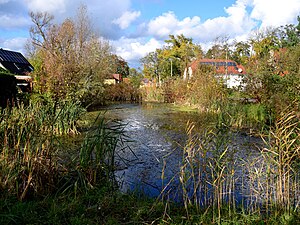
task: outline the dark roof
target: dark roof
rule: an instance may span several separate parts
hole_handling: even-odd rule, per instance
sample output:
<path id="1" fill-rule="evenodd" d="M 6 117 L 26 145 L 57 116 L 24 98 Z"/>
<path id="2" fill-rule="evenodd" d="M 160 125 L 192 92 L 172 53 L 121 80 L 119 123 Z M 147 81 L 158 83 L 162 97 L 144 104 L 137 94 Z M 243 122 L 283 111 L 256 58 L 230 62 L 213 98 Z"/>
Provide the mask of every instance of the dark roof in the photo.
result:
<path id="1" fill-rule="evenodd" d="M 0 50 L 0 64 L 7 70 L 11 73 L 15 74 L 24 75 L 28 73 L 33 71 L 34 68 L 33 67 L 28 61 L 21 53 L 7 50 L 1 49 Z"/>
<path id="2" fill-rule="evenodd" d="M 196 70 L 197 69 L 199 65 L 213 65 L 216 69 L 216 73 L 219 74 L 223 74 L 227 73 L 232 74 L 246 74 L 245 69 L 242 65 L 238 65 L 235 61 L 226 59 L 197 59 L 190 64 L 190 68 L 191 66 L 192 70 Z"/>

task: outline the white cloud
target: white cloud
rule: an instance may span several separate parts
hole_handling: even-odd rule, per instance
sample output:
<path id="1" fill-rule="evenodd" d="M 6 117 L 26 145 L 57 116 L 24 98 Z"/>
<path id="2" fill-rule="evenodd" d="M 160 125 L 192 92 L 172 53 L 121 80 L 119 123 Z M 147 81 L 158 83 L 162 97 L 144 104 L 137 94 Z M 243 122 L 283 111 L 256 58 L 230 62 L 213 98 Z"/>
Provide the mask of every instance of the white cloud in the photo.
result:
<path id="1" fill-rule="evenodd" d="M 228 15 L 227 17 L 219 17 L 212 19 L 207 20 L 202 23 L 200 17 L 196 16 L 191 18 L 187 17 L 180 21 L 173 12 L 165 13 L 155 18 L 148 23 L 148 34 L 156 37 L 162 39 L 167 39 L 169 34 L 177 35 L 182 34 L 188 37 L 192 37 L 193 39 L 201 42 L 205 42 L 217 37 L 222 36 L 227 36 L 229 35 L 234 36 L 243 34 L 250 31 L 256 24 L 252 21 L 247 13 L 245 1 L 241 0 L 238 0 L 234 5 L 224 9 Z"/>
<path id="2" fill-rule="evenodd" d="M 74 17 L 80 5 L 84 5 L 87 6 L 88 14 L 94 26 L 99 32 L 102 35 L 108 38 L 114 38 L 119 37 L 118 30 L 112 26 L 112 22 L 115 18 L 119 18 L 123 13 L 130 10 L 131 0 L 88 0 L 84 1 L 80 0 L 49 0 L 45 1 L 37 0 L 22 0 L 26 2 L 26 6 L 28 11 L 48 12 L 54 15 L 55 19 L 55 22 L 61 22 L 65 19 Z"/>
<path id="3" fill-rule="evenodd" d="M 31 23 L 30 19 L 27 17 L 20 16 L 18 15 L 7 14 L 3 15 L 0 15 L 0 28 L 10 29 L 15 28 L 19 28 L 28 27 Z"/>
<path id="4" fill-rule="evenodd" d="M 112 23 L 119 25 L 119 26 L 121 29 L 125 29 L 129 27 L 131 23 L 137 19 L 141 14 L 141 12 L 140 11 L 136 11 L 130 12 L 131 11 L 126 11 L 122 16 L 117 19 L 113 20 Z"/>
<path id="5" fill-rule="evenodd" d="M 143 38 L 137 39 L 132 39 L 122 38 L 119 40 L 111 43 L 115 46 L 116 52 L 116 54 L 121 56 L 123 58 L 128 61 L 136 62 L 143 57 L 146 56 L 147 53 L 152 52 L 159 48 L 163 45 L 163 42 L 161 42 L 153 38 L 149 40 L 141 39 Z"/>
<path id="6" fill-rule="evenodd" d="M 173 34 L 176 29 L 177 26 L 179 21 L 178 21 L 174 12 L 168 12 L 159 16 L 152 20 L 148 23 L 148 34 L 153 35 L 159 38 L 166 38 L 169 34 Z"/>
<path id="7" fill-rule="evenodd" d="M 6 49 L 20 52 L 24 53 L 24 49 L 25 43 L 26 43 L 28 39 L 23 37 L 16 37 L 16 38 L 5 40 L 1 43 L 0 43 L 3 48 Z"/>
<path id="8" fill-rule="evenodd" d="M 28 6 L 28 9 L 35 12 L 41 12 L 58 13 L 65 13 L 66 11 L 66 7 L 67 1 L 65 0 L 47 0 L 47 2 L 39 0 L 25 0 Z"/>
<path id="9" fill-rule="evenodd" d="M 285 1 L 279 0 L 253 0 L 252 5 L 253 3 L 253 9 L 251 14 L 251 18 L 261 21 L 261 26 L 264 27 L 272 26 L 273 27 L 277 27 L 283 25 L 284 25 L 295 22 L 296 16 L 300 14 L 300 1 L 298 0 L 283 0 Z"/>

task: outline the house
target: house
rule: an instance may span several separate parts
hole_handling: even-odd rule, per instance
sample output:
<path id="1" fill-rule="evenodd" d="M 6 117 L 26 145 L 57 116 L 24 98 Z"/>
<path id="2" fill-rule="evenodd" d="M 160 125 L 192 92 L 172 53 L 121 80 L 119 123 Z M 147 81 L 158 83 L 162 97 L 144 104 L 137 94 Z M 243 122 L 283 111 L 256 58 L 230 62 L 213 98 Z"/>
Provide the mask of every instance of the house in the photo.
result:
<path id="1" fill-rule="evenodd" d="M 13 51 L 5 50 L 1 48 L 0 51 L 0 68 L 4 69 L 4 70 L 10 72 L 8 73 L 14 74 L 17 82 L 17 86 L 24 92 L 31 92 L 33 83 L 32 79 L 29 75 L 34 69 L 33 67 L 28 61 L 21 53 Z"/>
<path id="2" fill-rule="evenodd" d="M 223 59 L 197 59 L 190 64 L 188 68 L 185 69 L 184 74 L 184 79 L 190 79 L 196 71 L 198 69 L 202 66 L 210 66 L 215 70 L 215 74 L 218 79 L 222 79 L 222 80 L 227 87 L 230 88 L 238 87 L 243 85 L 243 78 L 246 73 L 245 69 L 242 65 L 238 65 L 235 61 L 231 60 Z"/>
<path id="3" fill-rule="evenodd" d="M 121 74 L 111 74 L 109 77 L 104 80 L 104 84 L 112 85 L 113 84 L 121 83 L 123 81 L 122 76 Z"/>

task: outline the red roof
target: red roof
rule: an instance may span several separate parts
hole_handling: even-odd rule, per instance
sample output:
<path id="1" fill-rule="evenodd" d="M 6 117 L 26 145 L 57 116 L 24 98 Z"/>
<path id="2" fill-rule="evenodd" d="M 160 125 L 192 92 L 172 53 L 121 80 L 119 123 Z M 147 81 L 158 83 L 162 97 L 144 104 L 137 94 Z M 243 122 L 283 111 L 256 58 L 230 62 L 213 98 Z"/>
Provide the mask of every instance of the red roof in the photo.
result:
<path id="1" fill-rule="evenodd" d="M 200 65 L 206 65 L 215 67 L 217 75 L 218 74 L 246 74 L 245 68 L 241 65 L 238 65 L 235 61 L 231 60 L 221 59 L 197 59 L 190 64 L 190 66 L 194 72 Z"/>
<path id="2" fill-rule="evenodd" d="M 112 74 L 112 78 L 116 79 L 114 80 L 122 81 L 122 75 L 120 74 Z"/>

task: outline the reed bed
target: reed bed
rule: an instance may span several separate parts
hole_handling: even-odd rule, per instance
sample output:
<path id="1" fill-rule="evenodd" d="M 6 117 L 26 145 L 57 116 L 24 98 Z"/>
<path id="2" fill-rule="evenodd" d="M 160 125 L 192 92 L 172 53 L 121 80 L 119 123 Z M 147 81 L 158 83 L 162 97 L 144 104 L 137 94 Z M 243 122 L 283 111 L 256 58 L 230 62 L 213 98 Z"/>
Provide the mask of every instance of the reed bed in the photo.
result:
<path id="1" fill-rule="evenodd" d="M 78 122 L 85 111 L 78 103 L 70 102 L 56 102 L 51 99 L 38 98 L 33 101 L 27 106 L 22 105 L 17 108 L 9 108 L 1 110 L 0 120 L 0 197 L 11 196 L 17 196 L 19 200 L 24 200 L 39 197 L 44 197 L 53 194 L 58 194 L 66 197 L 69 195 L 77 197 L 79 193 L 85 193 L 96 186 L 109 186 L 110 190 L 114 191 L 116 186 L 114 175 L 115 158 L 117 154 L 116 149 L 122 149 L 125 144 L 124 125 L 117 122 L 107 122 L 102 115 L 99 115 L 95 121 L 87 130 L 83 135 L 78 136 Z M 79 136 L 81 141 L 75 147 L 75 151 L 68 152 L 68 147 L 63 145 L 61 140 L 67 138 L 78 138 Z"/>
<path id="2" fill-rule="evenodd" d="M 60 166 L 58 163 L 58 153 L 61 147 L 58 136 L 63 135 L 73 135 L 78 133 L 76 125 L 76 122 L 84 110 L 77 103 L 67 102 L 63 102 L 59 103 L 54 101 L 43 102 L 45 101 L 31 101 L 28 106 L 21 105 L 18 107 L 2 109 L 0 116 L 0 188 L 3 194 L 15 195 L 21 200 L 35 196 L 46 195 L 55 190 L 59 178 Z"/>
<path id="3" fill-rule="evenodd" d="M 119 122 L 115 121 L 113 122 L 105 120 L 105 118 L 98 115 L 101 117 L 97 117 L 95 126 L 87 133 L 80 150 L 79 159 L 79 164 L 77 170 L 81 171 L 85 178 L 84 180 L 87 181 L 88 186 L 92 187 L 99 184 L 104 183 L 110 185 L 110 190 L 113 191 L 117 188 L 117 186 L 114 173 L 115 169 L 115 157 L 118 157 L 118 153 L 117 150 L 127 148 L 127 144 L 126 144 L 128 140 L 124 132 L 125 125 Z"/>
<path id="4" fill-rule="evenodd" d="M 187 139 L 184 145 L 180 147 L 182 151 L 183 158 L 177 174 L 166 184 L 162 193 L 164 199 L 170 199 L 168 196 L 172 188 L 178 192 L 177 196 L 184 206 L 187 219 L 191 220 L 195 213 L 199 215 L 210 211 L 213 223 L 222 223 L 223 215 L 234 218 L 237 214 L 252 215 L 263 217 L 270 215 L 281 216 L 284 223 L 288 223 L 293 219 L 293 215 L 299 213 L 300 195 L 300 184 L 299 179 L 300 169 L 299 165 L 300 155 L 300 143 L 299 122 L 298 114 L 293 110 L 287 108 L 275 122 L 275 124 L 266 132 L 261 133 L 261 144 L 257 146 L 249 152 L 249 150 L 241 149 L 233 144 L 235 134 L 227 123 L 217 123 L 217 126 L 205 129 L 196 132 L 195 127 L 193 123 L 188 123 L 186 129 Z M 180 185 L 174 188 L 176 182 Z"/>
<path id="5" fill-rule="evenodd" d="M 262 138 L 265 144 L 264 148 L 260 149 L 260 154 L 259 158 L 260 164 L 248 170 L 251 175 L 252 181 L 258 185 L 252 188 L 253 195 L 264 208 L 268 212 L 274 208 L 289 213 L 293 210 L 299 210 L 300 196 L 299 188 L 300 188 L 299 178 L 300 172 L 299 162 L 300 158 L 300 141 L 299 118 L 297 112 L 292 109 L 285 109 L 277 119 L 274 126 L 269 131 L 267 135 L 262 134 Z"/>

